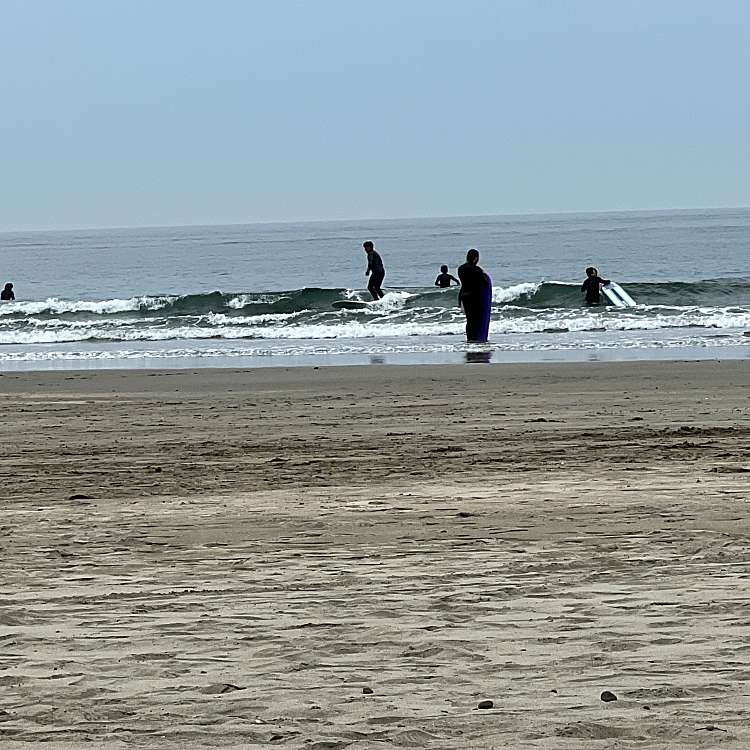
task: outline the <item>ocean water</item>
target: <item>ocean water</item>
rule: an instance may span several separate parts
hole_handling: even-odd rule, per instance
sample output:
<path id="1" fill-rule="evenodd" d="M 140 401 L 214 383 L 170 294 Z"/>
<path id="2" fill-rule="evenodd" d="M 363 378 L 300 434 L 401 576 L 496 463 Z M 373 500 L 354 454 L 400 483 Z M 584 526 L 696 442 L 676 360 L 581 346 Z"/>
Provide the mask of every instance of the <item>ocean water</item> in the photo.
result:
<path id="1" fill-rule="evenodd" d="M 750 209 L 463 218 L 11 233 L 0 234 L 0 282 L 13 281 L 18 300 L 0 304 L 0 369 L 160 366 L 235 366 L 420 361 L 602 359 L 709 357 L 748 357 L 750 347 Z M 432 284 L 443 262 L 454 272 L 471 246 L 480 250 L 480 264 L 494 279 L 491 343 L 479 353 L 463 343 L 463 317 L 457 305 L 457 290 L 437 290 Z M 588 264 L 623 285 L 638 302 L 636 309 L 585 308 L 579 288 Z M 373 239 L 386 264 L 385 299 L 359 310 L 333 307 L 337 300 L 367 300 L 363 240 Z"/>

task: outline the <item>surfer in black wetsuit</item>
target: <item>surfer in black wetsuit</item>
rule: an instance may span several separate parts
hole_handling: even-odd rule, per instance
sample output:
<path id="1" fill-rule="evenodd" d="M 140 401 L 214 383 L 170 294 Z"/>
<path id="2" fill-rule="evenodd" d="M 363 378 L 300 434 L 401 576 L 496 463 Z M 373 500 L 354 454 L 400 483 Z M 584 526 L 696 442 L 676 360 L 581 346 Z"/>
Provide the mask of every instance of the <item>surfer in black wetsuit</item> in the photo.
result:
<path id="1" fill-rule="evenodd" d="M 13 284 L 8 281 L 0 294 L 0 300 L 5 301 L 11 301 L 15 300 L 15 295 L 13 289 Z"/>
<path id="2" fill-rule="evenodd" d="M 370 277 L 367 287 L 375 301 L 385 296 L 381 287 L 385 276 L 385 271 L 382 259 L 378 252 L 374 248 L 374 244 L 370 241 L 364 241 L 363 247 L 367 255 L 368 261 L 367 269 L 365 275 Z"/>
<path id="3" fill-rule="evenodd" d="M 459 305 L 463 308 L 466 318 L 466 337 L 468 342 L 478 341 L 480 328 L 485 314 L 484 299 L 489 281 L 487 274 L 478 266 L 479 252 L 475 249 L 470 249 L 467 253 L 466 262 L 460 266 L 457 271 L 461 286 L 459 294 Z"/>
<path id="4" fill-rule="evenodd" d="M 437 277 L 434 285 L 441 288 L 447 288 L 451 286 L 451 282 L 455 282 L 458 286 L 460 284 L 459 280 L 455 278 L 455 277 L 448 273 L 448 265 L 442 265 L 440 269 L 440 273 Z"/>
<path id="5" fill-rule="evenodd" d="M 594 267 L 589 267 L 586 269 L 587 279 L 582 283 L 581 291 L 585 293 L 585 301 L 588 306 L 596 306 L 601 304 L 600 291 L 601 286 L 611 283 L 610 281 L 600 278 L 598 274 L 598 270 Z"/>

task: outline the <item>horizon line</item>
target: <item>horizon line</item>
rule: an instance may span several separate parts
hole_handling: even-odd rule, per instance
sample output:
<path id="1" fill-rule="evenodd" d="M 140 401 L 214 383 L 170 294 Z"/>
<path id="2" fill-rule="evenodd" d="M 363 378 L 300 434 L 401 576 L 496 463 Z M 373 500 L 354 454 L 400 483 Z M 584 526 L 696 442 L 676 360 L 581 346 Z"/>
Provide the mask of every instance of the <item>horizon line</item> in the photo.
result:
<path id="1" fill-rule="evenodd" d="M 733 206 L 712 206 L 583 210 L 543 211 L 526 211 L 507 213 L 497 213 L 388 217 L 365 217 L 343 218 L 263 220 L 207 223 L 169 224 L 98 225 L 66 227 L 26 228 L 1 229 L 0 234 L 73 232 L 166 229 L 284 225 L 335 223 L 424 221 L 452 219 L 464 219 L 540 217 L 642 213 L 656 214 L 673 212 L 726 211 L 750 209 L 750 205 L 737 205 Z"/>

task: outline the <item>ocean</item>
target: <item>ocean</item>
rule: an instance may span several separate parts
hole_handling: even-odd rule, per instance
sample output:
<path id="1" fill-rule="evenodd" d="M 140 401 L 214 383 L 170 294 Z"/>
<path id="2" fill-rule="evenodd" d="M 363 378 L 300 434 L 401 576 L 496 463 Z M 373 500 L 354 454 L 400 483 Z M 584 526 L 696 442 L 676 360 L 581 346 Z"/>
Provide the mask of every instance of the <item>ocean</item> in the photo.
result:
<path id="1" fill-rule="evenodd" d="M 746 358 L 750 353 L 750 209 L 706 210 L 329 222 L 0 233 L 0 283 L 14 282 L 17 301 L 0 303 L 0 369 L 235 366 L 423 362 L 597 360 L 640 358 Z M 438 290 L 432 285 L 443 263 L 454 273 L 470 246 L 480 250 L 480 265 L 492 276 L 494 287 L 490 343 L 479 351 L 465 343 L 456 289 Z M 639 303 L 635 309 L 585 308 L 580 289 L 588 265 L 621 284 Z M 386 264 L 385 299 L 359 310 L 333 307 L 335 300 L 367 300 L 363 240 L 373 239 Z"/>

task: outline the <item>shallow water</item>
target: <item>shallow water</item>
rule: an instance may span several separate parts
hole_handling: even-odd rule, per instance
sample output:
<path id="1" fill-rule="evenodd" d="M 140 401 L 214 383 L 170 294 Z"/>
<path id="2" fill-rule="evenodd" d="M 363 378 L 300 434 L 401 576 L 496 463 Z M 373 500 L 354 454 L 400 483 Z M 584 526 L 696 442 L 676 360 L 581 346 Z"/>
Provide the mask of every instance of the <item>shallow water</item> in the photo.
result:
<path id="1" fill-rule="evenodd" d="M 457 290 L 436 290 L 432 284 L 442 262 L 454 271 L 468 247 L 475 246 L 495 284 L 490 335 L 494 361 L 555 355 L 575 359 L 594 351 L 652 358 L 662 351 L 732 349 L 735 357 L 750 352 L 750 275 L 745 264 L 750 240 L 750 209 L 442 219 L 27 233 L 0 234 L 0 270 L 15 285 L 18 301 L 0 305 L 0 367 L 99 366 L 120 362 L 161 366 L 164 362 L 249 364 L 344 363 L 353 358 L 380 357 L 425 361 L 444 356 L 454 362 L 464 359 L 463 317 L 456 304 Z M 585 308 L 579 288 L 586 265 L 596 264 L 604 277 L 620 281 L 638 302 L 637 309 Z M 386 298 L 357 310 L 335 308 L 333 303 L 342 299 L 368 300 L 361 241 L 373 238 L 387 265 Z"/>

